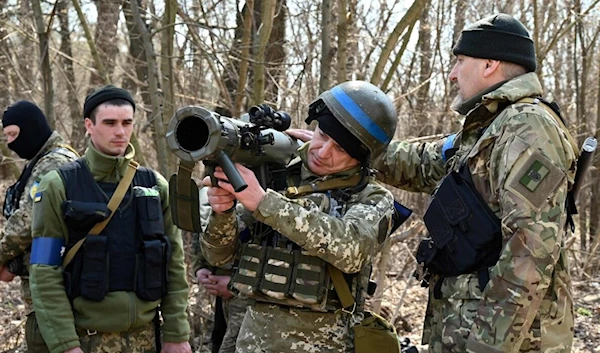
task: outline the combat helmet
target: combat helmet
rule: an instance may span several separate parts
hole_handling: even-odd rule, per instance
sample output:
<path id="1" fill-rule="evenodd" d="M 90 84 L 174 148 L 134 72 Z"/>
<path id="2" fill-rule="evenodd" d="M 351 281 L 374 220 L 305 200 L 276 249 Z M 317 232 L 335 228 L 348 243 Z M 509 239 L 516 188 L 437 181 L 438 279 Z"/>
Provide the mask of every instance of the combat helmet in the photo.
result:
<path id="1" fill-rule="evenodd" d="M 309 123 L 317 118 L 324 111 L 329 110 L 339 123 L 353 135 L 369 150 L 370 158 L 377 158 L 387 147 L 394 135 L 397 124 L 397 114 L 391 99 L 377 87 L 367 81 L 349 81 L 340 84 L 322 93 L 309 107 L 309 116 L 305 122 Z"/>

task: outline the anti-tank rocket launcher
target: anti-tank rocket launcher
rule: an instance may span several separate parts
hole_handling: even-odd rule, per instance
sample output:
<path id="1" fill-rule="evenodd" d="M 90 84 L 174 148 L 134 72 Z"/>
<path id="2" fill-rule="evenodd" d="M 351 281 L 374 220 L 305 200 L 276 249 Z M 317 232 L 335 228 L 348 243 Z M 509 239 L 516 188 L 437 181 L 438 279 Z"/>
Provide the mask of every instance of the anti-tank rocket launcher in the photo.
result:
<path id="1" fill-rule="evenodd" d="M 263 104 L 251 107 L 248 113 L 249 122 L 222 116 L 214 112 L 198 106 L 187 106 L 178 110 L 171 119 L 168 125 L 166 137 L 169 148 L 179 159 L 178 172 L 171 177 L 169 183 L 170 196 L 173 220 L 182 229 L 199 232 L 200 228 L 198 206 L 198 189 L 190 176 L 197 162 L 201 161 L 205 164 L 207 175 L 211 175 L 212 183 L 216 186 L 216 180 L 213 175 L 214 167 L 218 165 L 223 169 L 236 192 L 244 190 L 247 185 L 235 167 L 234 162 L 242 164 L 254 171 L 263 188 L 273 187 L 276 174 L 284 173 L 285 165 L 297 156 L 297 151 L 300 145 L 297 140 L 282 132 L 290 127 L 291 119 L 287 113 L 276 111 L 267 105 Z"/>

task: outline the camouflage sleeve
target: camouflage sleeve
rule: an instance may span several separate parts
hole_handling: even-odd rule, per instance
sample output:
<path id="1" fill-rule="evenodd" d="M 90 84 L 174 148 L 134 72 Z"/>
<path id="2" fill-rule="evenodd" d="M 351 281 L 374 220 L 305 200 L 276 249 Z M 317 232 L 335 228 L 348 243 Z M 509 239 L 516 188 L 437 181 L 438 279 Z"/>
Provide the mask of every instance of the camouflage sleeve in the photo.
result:
<path id="1" fill-rule="evenodd" d="M 189 288 L 186 278 L 186 268 L 184 260 L 183 243 L 180 230 L 176 228 L 172 220 L 169 200 L 168 183 L 162 175 L 156 173 L 162 205 L 164 221 L 164 230 L 171 243 L 171 257 L 168 266 L 168 292 L 162 300 L 161 307 L 162 314 L 164 321 L 162 328 L 163 338 L 164 342 L 183 342 L 189 340 L 190 328 L 187 318 L 187 303 Z"/>
<path id="2" fill-rule="evenodd" d="M 500 207 L 504 248 L 496 265 L 490 269 L 490 280 L 485 288 L 467 345 L 469 352 L 517 352 L 527 334 L 545 296 L 562 295 L 566 293 L 550 293 L 553 274 L 562 249 L 566 218 L 565 203 L 569 181 L 573 171 L 575 158 L 574 152 L 558 127 L 550 120 L 533 111 L 514 114 L 503 126 L 504 130 L 495 143 L 490 159 L 490 184 L 497 193 Z"/>
<path id="3" fill-rule="evenodd" d="M 201 233 L 192 233 L 192 251 L 191 256 L 193 273 L 195 274 L 198 270 L 203 268 L 207 268 L 211 266 L 204 256 L 201 251 Z M 207 196 L 207 187 L 202 187 L 199 191 L 199 208 L 201 228 L 204 232 L 208 225 L 208 219 L 211 212 L 211 208 L 208 203 Z"/>
<path id="4" fill-rule="evenodd" d="M 370 262 L 391 230 L 391 219 L 394 208 L 392 194 L 381 186 L 376 184 L 369 184 L 360 194 L 354 195 L 349 202 L 347 211 L 341 216 L 331 215 L 321 211 L 321 207 L 308 197 L 296 199 L 289 199 L 269 189 L 256 210 L 253 214 L 256 220 L 268 225 L 299 245 L 311 255 L 319 257 L 346 273 L 355 273 L 360 271 L 366 264 Z"/>
<path id="5" fill-rule="evenodd" d="M 430 193 L 445 174 L 445 164 L 441 152 L 444 140 L 426 143 L 414 143 L 396 140 L 391 142 L 385 153 L 375 161 L 375 167 L 377 170 L 377 179 L 385 183 L 408 191 L 423 192 Z"/>
<path id="6" fill-rule="evenodd" d="M 239 223 L 238 210 L 232 210 L 225 213 L 219 214 L 211 212 L 208 218 L 207 227 L 205 232 L 201 234 L 201 242 L 200 246 L 202 253 L 205 258 L 211 265 L 220 267 L 228 264 L 232 262 L 239 246 Z M 238 203 L 237 208 L 242 208 Z"/>
<path id="7" fill-rule="evenodd" d="M 51 153 L 46 156 L 42 157 L 35 165 L 19 202 L 19 208 L 6 222 L 0 233 L 0 264 L 4 263 L 17 256 L 29 248 L 32 242 L 31 231 L 31 218 L 33 203 L 33 199 L 38 189 L 41 177 L 50 171 L 55 169 L 67 161 L 66 157 L 57 153 Z"/>
<path id="8" fill-rule="evenodd" d="M 71 305 L 66 294 L 63 279 L 62 267 L 40 264 L 32 264 L 30 270 L 30 284 L 33 303 L 41 332 L 48 347 L 52 353 L 62 352 L 80 346 L 79 338 L 76 332 Z M 66 240 L 68 232 L 62 216 L 61 205 L 66 198 L 63 184 L 58 172 L 54 171 L 44 176 L 40 183 L 38 194 L 33 206 L 32 225 L 32 233 L 33 239 L 40 238 L 58 238 Z"/>

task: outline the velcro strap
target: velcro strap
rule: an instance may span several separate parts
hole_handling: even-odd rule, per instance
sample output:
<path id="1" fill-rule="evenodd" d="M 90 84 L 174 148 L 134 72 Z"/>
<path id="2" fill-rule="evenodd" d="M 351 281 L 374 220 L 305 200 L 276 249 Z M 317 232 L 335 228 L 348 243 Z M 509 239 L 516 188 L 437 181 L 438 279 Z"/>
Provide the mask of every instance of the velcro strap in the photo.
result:
<path id="1" fill-rule="evenodd" d="M 42 237 L 33 238 L 31 252 L 30 264 L 39 264 L 53 266 L 57 266 L 61 265 L 63 248 L 65 243 L 63 238 Z"/>

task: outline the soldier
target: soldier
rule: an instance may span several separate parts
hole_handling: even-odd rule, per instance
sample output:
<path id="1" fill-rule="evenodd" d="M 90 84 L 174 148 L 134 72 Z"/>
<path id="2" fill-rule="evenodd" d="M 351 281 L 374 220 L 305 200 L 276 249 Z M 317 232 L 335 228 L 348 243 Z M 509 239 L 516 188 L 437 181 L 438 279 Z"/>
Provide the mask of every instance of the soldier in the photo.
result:
<path id="1" fill-rule="evenodd" d="M 465 117 L 462 130 L 440 141 L 429 143 L 392 142 L 378 165 L 378 178 L 387 183 L 410 191 L 435 192 L 424 218 L 431 237 L 421 243 L 417 256 L 428 272 L 424 277 L 424 284 L 429 286 L 429 300 L 426 312 L 423 340 L 431 352 L 570 352 L 574 335 L 571 284 L 564 241 L 570 217 L 566 204 L 568 192 L 573 184 L 578 148 L 557 113 L 541 99 L 542 89 L 537 76 L 534 44 L 522 23 L 507 14 L 496 14 L 474 23 L 463 30 L 453 49 L 457 61 L 449 77 L 460 89 L 452 108 Z"/>
<path id="2" fill-rule="evenodd" d="M 215 304 L 215 327 L 211 336 L 212 342 L 212 352 L 225 353 L 231 353 L 235 352 L 236 342 L 243 318 L 246 311 L 247 301 L 243 298 L 235 296 L 228 288 L 232 273 L 232 265 L 237 265 L 233 263 L 226 267 L 221 267 L 211 266 L 202 254 L 200 237 L 200 233 L 193 233 L 192 267 L 199 284 L 210 294 L 217 296 Z M 199 192 L 200 208 L 200 218 L 202 230 L 206 230 L 208 218 L 211 212 L 211 207 L 208 201 L 207 188 L 201 188 Z M 247 232 L 245 232 L 241 242 L 247 242 Z M 223 333 L 223 327 L 218 326 L 219 323 L 225 324 L 219 326 L 226 326 Z"/>
<path id="3" fill-rule="evenodd" d="M 421 244 L 417 257 L 431 274 L 428 280 L 430 293 L 425 322 L 424 341 L 429 342 L 430 352 L 570 352 L 574 333 L 570 278 L 564 241 L 569 216 L 566 207 L 567 192 L 573 183 L 578 149 L 561 120 L 551 108 L 538 98 L 543 94 L 536 73 L 536 61 L 534 44 L 523 24 L 507 14 L 496 14 L 475 23 L 463 30 L 453 50 L 457 61 L 450 75 L 450 80 L 458 85 L 459 94 L 452 108 L 466 117 L 461 131 L 437 143 L 413 144 L 398 141 L 391 144 L 380 166 L 381 178 L 390 184 L 416 191 L 430 191 L 441 178 L 424 218 L 431 236 Z"/>
<path id="4" fill-rule="evenodd" d="M 42 334 L 51 352 L 158 352 L 162 333 L 162 352 L 191 352 L 189 344 L 189 326 L 186 315 L 188 288 L 185 276 L 181 234 L 173 225 L 169 206 L 167 181 L 153 170 L 137 166 L 133 160 L 135 152 L 130 142 L 134 119 L 135 103 L 129 91 L 110 85 L 95 90 L 86 97 L 84 105 L 84 122 L 90 141 L 84 157 L 47 174 L 42 180 L 34 199 L 32 232 L 33 236 L 31 267 L 32 295 Z M 164 322 L 159 332 L 159 306 Z"/>
<path id="5" fill-rule="evenodd" d="M 215 304 L 215 327 L 217 324 L 217 317 L 219 313 L 223 317 L 226 328 L 220 337 L 216 337 L 217 332 L 213 332 L 212 341 L 213 347 L 212 352 L 225 353 L 231 353 L 235 352 L 236 342 L 243 318 L 245 314 L 247 304 L 244 298 L 237 297 L 228 289 L 228 285 L 231 279 L 232 272 L 232 268 L 220 268 L 212 266 L 205 261 L 199 248 L 199 246 L 195 246 L 194 253 L 193 269 L 199 284 L 210 294 L 217 296 Z M 199 233 L 194 233 L 194 241 L 195 245 L 199 245 Z"/>
<path id="6" fill-rule="evenodd" d="M 16 276 L 21 276 L 21 289 L 27 317 L 25 331 L 28 353 L 49 352 L 38 330 L 29 287 L 29 275 L 27 269 L 29 262 L 32 239 L 31 230 L 31 216 L 33 201 L 42 176 L 48 172 L 78 157 L 77 153 L 65 143 L 62 137 L 48 125 L 46 117 L 42 111 L 33 103 L 26 101 L 19 101 L 8 107 L 4 112 L 2 119 L 4 135 L 6 136 L 9 148 L 22 158 L 28 161 L 16 183 L 7 189 L 4 204 L 4 214 L 6 221 L 0 233 L 0 280 L 8 282 Z"/>
<path id="7" fill-rule="evenodd" d="M 251 170 L 237 164 L 237 168 L 248 185 L 244 191 L 235 193 L 223 170 L 216 168 L 215 177 L 222 180 L 208 190 L 208 199 L 212 209 L 206 230 L 201 237 L 202 252 L 211 264 L 219 266 L 229 262 L 240 247 L 239 264 L 229 287 L 237 293 L 248 297 L 250 302 L 236 343 L 236 352 L 353 352 L 353 335 L 350 329 L 363 318 L 363 306 L 372 260 L 391 231 L 394 203 L 391 193 L 373 181 L 369 162 L 386 148 L 395 131 L 397 118 L 392 102 L 382 91 L 367 82 L 351 80 L 323 93 L 309 107 L 308 123 L 316 120 L 318 124 L 313 140 L 300 148 L 299 155 L 286 169 L 287 190 L 284 195 L 271 189 L 264 190 Z M 333 288 L 330 277 L 339 274 L 348 293 L 348 285 L 355 305 L 343 308 L 341 304 L 344 288 Z M 240 244 L 240 231 L 250 229 L 250 243 Z M 210 185 L 210 178 L 206 177 L 203 184 Z"/>

